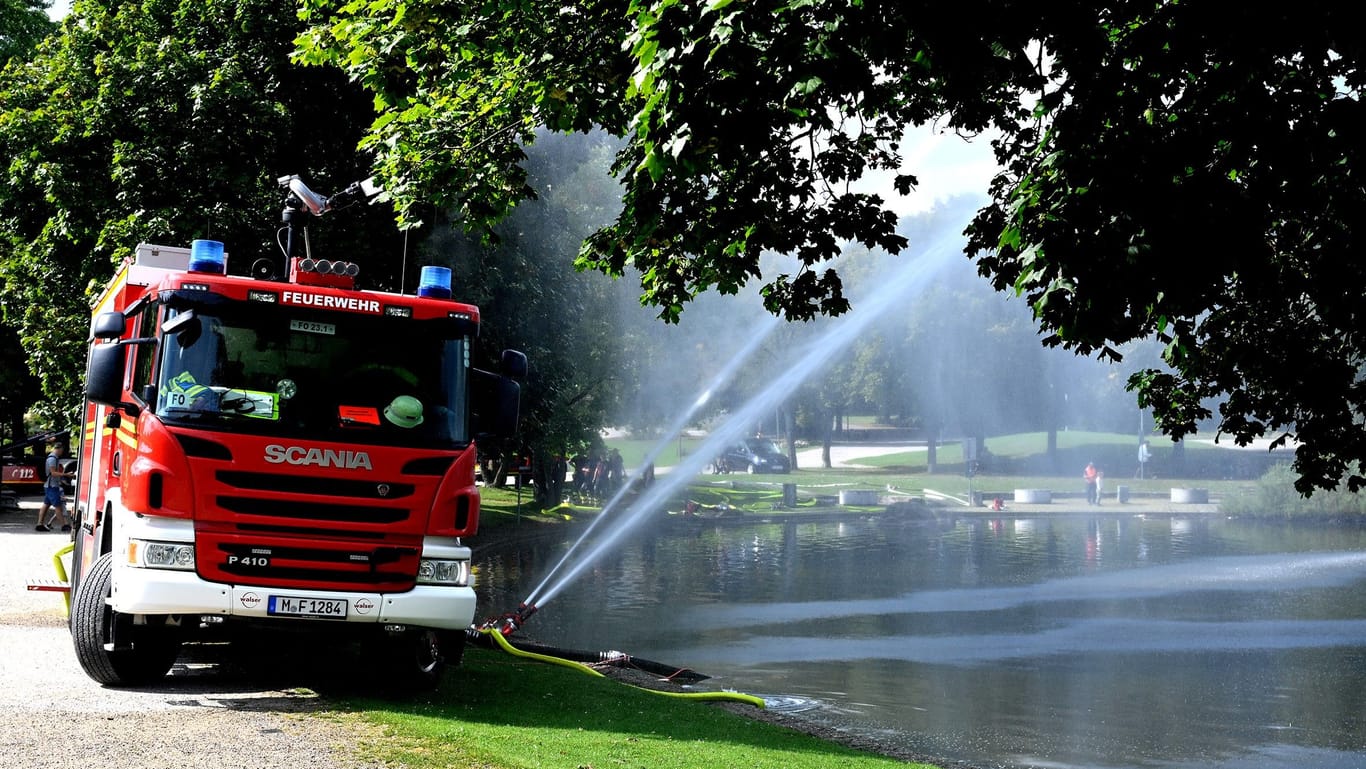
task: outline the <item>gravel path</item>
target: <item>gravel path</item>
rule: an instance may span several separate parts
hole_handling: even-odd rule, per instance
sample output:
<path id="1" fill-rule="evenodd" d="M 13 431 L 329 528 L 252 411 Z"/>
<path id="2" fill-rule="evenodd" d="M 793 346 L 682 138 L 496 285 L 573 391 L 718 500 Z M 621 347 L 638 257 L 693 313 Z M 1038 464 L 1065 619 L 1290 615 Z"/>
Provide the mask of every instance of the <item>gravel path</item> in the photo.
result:
<path id="1" fill-rule="evenodd" d="M 124 769 L 187 769 L 198 767 L 257 769 L 361 769 L 386 765 L 360 759 L 362 745 L 378 738 L 373 729 L 334 711 L 312 691 L 272 689 L 282 681 L 252 681 L 250 677 L 214 666 L 179 663 L 163 686 L 139 690 L 105 689 L 88 678 L 77 663 L 66 624 L 63 600 L 60 593 L 26 591 L 26 579 L 56 577 L 51 556 L 68 541 L 65 534 L 33 532 L 37 504 L 26 502 L 21 512 L 0 512 L 0 765 L 17 769 L 51 769 L 104 767 Z"/>

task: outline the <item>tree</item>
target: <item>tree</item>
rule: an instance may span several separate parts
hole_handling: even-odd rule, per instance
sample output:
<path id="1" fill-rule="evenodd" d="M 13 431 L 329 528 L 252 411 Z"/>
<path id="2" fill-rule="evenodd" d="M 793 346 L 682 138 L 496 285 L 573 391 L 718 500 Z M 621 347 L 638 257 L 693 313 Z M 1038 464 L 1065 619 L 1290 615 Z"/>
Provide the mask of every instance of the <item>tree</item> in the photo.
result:
<path id="1" fill-rule="evenodd" d="M 1210 414 L 1207 399 L 1228 393 L 1219 410 L 1219 429 L 1241 444 L 1266 434 L 1299 441 L 1295 462 L 1300 492 L 1336 486 L 1343 477 L 1354 491 L 1366 483 L 1359 464 L 1366 455 L 1366 389 L 1362 386 L 1363 328 L 1358 298 L 1366 288 L 1356 216 L 1366 198 L 1358 167 L 1363 161 L 1362 42 L 1339 4 L 1314 2 L 1278 9 L 1217 7 L 1190 2 L 1096 8 L 1086 24 L 1044 26 L 1034 121 L 1007 124 L 996 151 L 1005 169 L 993 185 L 994 202 L 976 219 L 971 248 L 995 286 L 1027 295 L 1049 343 L 1117 360 L 1119 344 L 1156 334 L 1166 345 L 1164 356 L 1172 370 L 1144 369 L 1129 379 L 1165 431 L 1178 439 Z"/>
<path id="2" fill-rule="evenodd" d="M 585 235 L 610 217 L 618 202 L 613 181 L 606 173 L 611 153 L 610 136 L 583 137 L 548 136 L 528 152 L 527 173 L 545 191 L 541 199 L 524 206 L 496 228 L 497 245 L 488 244 L 443 227 L 441 237 L 430 242 L 431 257 L 449 260 L 461 297 L 478 305 L 483 316 L 492 320 L 481 328 L 481 343 L 485 356 L 510 347 L 527 353 L 531 368 L 523 393 L 518 441 L 498 447 L 481 445 L 482 450 L 498 450 L 507 455 L 532 454 L 538 504 L 557 505 L 549 475 L 557 457 L 589 449 L 609 413 L 617 408 L 627 369 L 620 360 L 622 345 L 615 311 L 617 286 L 599 274 L 575 272 L 572 256 Z"/>
<path id="3" fill-rule="evenodd" d="M 69 22 L 29 61 L 10 65 L 0 79 L 0 154 L 8 159 L 0 190 L 0 297 L 6 323 L 19 330 L 30 367 L 43 382 L 45 422 L 70 425 L 80 403 L 90 303 L 139 241 L 186 245 L 197 236 L 225 241 L 232 271 L 244 274 L 257 257 L 276 254 L 275 233 L 283 197 L 275 177 L 298 172 L 320 191 L 332 191 L 368 174 L 369 161 L 354 148 L 371 115 L 369 97 L 336 71 L 300 68 L 287 58 L 301 27 L 293 8 L 259 0 L 212 0 L 195 3 L 78 3 Z M 358 209 L 316 226 L 312 245 L 322 253 L 352 252 L 355 243 L 392 242 L 388 263 L 366 262 L 367 275 L 382 286 L 398 273 L 402 243 L 389 217 Z"/>
<path id="4" fill-rule="evenodd" d="M 39 397 L 39 386 L 25 362 L 17 331 L 7 324 L 0 322 L 0 443 L 24 439 L 25 435 L 23 418 L 26 410 Z M 48 3 L 32 0 L 0 0 L 0 68 L 13 59 L 19 65 L 56 26 L 48 17 L 45 11 Z"/>
<path id="5" fill-rule="evenodd" d="M 54 30 L 57 25 L 49 19 L 46 10 L 51 3 L 40 0 L 0 0 L 0 67 L 15 57 L 26 58 L 39 42 Z"/>
<path id="6" fill-rule="evenodd" d="M 37 399 L 40 391 L 38 382 L 25 363 L 23 351 L 18 342 L 17 336 L 11 332 L 0 334 L 0 444 L 21 441 L 27 437 L 24 421 L 25 412 Z"/>
<path id="7" fill-rule="evenodd" d="M 382 154 L 385 174 L 403 185 L 395 199 L 405 212 L 424 197 L 460 203 L 469 227 L 483 227 L 531 192 L 516 165 L 533 126 L 579 131 L 594 123 L 628 140 L 616 161 L 625 194 L 621 215 L 586 240 L 578 264 L 616 275 L 634 265 L 646 300 L 672 321 L 695 294 L 712 286 L 727 294 L 760 279 L 765 306 L 794 320 L 848 308 L 839 276 L 825 265 L 850 240 L 896 253 L 906 244 L 882 198 L 848 186 L 869 172 L 890 172 L 898 193 L 915 187 L 914 169 L 901 169 L 900 143 L 907 127 L 933 121 L 945 131 L 995 131 L 1002 172 L 973 228 L 969 250 L 994 286 L 1026 296 L 1047 344 L 1114 359 L 1125 342 L 1157 335 L 1171 370 L 1144 370 L 1129 381 L 1166 431 L 1179 438 L 1206 415 L 1208 396 L 1226 392 L 1218 428 L 1242 444 L 1267 433 L 1298 440 L 1299 489 L 1366 484 L 1355 463 L 1366 458 L 1366 388 L 1359 383 L 1364 343 L 1357 299 L 1366 285 L 1354 216 L 1362 207 L 1362 47 L 1351 6 L 1318 0 L 1277 8 L 1174 2 L 967 2 L 948 6 L 888 0 L 586 0 L 572 5 L 531 0 L 487 0 L 455 6 L 435 0 L 306 0 L 312 30 L 303 41 L 306 60 L 337 62 L 376 93 L 380 115 L 367 141 Z M 769 250 L 796 256 L 798 269 L 765 276 L 758 257 Z"/>

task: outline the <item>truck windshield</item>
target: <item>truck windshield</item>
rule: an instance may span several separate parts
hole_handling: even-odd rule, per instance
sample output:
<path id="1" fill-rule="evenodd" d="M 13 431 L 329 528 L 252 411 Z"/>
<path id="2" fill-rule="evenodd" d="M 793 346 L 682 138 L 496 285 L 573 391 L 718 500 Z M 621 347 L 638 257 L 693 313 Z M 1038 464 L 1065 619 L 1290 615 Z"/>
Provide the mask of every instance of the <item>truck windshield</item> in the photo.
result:
<path id="1" fill-rule="evenodd" d="M 468 332 L 454 323 L 255 305 L 247 306 L 221 304 L 166 310 L 157 385 L 156 413 L 167 422 L 193 424 L 198 428 L 313 437 L 346 442 L 441 447 L 461 446 L 468 442 L 467 410 Z"/>

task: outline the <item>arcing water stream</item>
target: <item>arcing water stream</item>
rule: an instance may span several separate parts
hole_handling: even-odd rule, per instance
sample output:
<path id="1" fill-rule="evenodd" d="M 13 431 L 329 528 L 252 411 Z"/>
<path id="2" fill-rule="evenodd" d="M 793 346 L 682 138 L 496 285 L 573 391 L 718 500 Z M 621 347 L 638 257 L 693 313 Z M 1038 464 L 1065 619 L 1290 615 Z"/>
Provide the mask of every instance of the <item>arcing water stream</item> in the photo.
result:
<path id="1" fill-rule="evenodd" d="M 657 483 L 648 488 L 622 514 L 613 516 L 613 528 L 576 560 L 553 582 L 545 581 L 523 605 L 542 607 L 580 573 L 613 547 L 638 524 L 658 511 L 678 489 L 690 482 L 722 448 L 742 437 L 746 430 L 788 397 L 810 376 L 823 369 L 837 353 L 845 349 L 883 315 L 926 289 L 936 272 L 954 258 L 959 258 L 956 239 L 945 239 L 923 253 L 911 258 L 868 296 L 855 304 L 851 312 L 831 324 L 811 347 L 794 355 L 784 371 L 705 439 L 702 444 Z M 584 537 L 570 549 L 576 551 Z M 571 563 L 566 559 L 554 568 Z"/>
<path id="2" fill-rule="evenodd" d="M 710 399 L 714 392 L 729 383 L 754 352 L 773 332 L 778 326 L 778 319 L 771 317 L 754 331 L 746 343 L 717 374 L 707 385 L 692 403 L 670 426 L 656 445 L 648 452 L 643 461 L 642 465 L 652 465 L 666 446 L 670 445 L 688 426 Z M 628 485 L 624 484 L 604 505 L 601 512 L 589 525 L 578 539 L 574 541 L 561 559 L 551 569 L 523 603 L 524 606 L 537 606 L 541 601 L 541 592 L 564 565 L 568 562 L 601 522 L 612 517 L 628 490 Z"/>

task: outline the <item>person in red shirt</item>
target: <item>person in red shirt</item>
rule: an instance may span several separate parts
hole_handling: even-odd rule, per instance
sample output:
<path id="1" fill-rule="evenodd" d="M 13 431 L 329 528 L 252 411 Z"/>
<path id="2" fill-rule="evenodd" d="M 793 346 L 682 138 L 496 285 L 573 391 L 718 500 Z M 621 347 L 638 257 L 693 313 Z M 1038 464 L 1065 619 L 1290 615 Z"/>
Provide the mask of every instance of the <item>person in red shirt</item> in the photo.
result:
<path id="1" fill-rule="evenodd" d="M 1097 504 L 1098 500 L 1097 484 L 1099 472 L 1093 463 L 1088 463 L 1084 471 L 1083 476 L 1086 486 L 1087 500 L 1089 504 Z"/>

